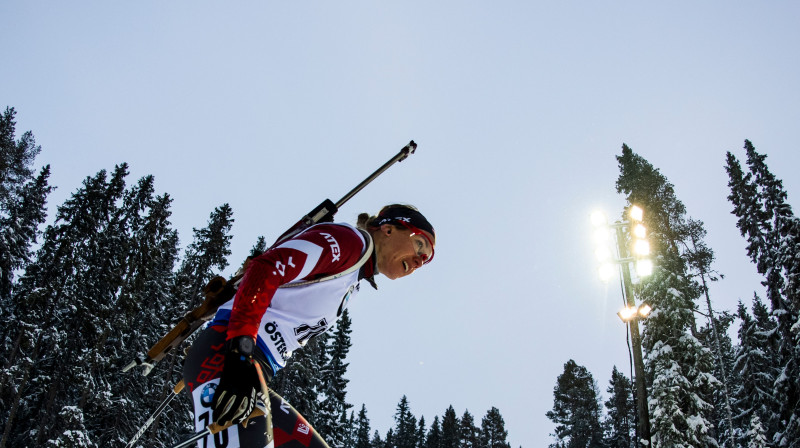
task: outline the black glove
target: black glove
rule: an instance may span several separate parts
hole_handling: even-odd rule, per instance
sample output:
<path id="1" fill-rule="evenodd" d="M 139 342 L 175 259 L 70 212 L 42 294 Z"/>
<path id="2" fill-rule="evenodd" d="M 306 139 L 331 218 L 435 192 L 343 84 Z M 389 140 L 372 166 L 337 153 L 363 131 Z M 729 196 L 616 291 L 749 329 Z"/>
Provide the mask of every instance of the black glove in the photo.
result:
<path id="1" fill-rule="evenodd" d="M 213 422 L 223 426 L 229 424 L 240 424 L 248 418 L 255 408 L 257 399 L 266 400 L 262 392 L 262 387 L 253 357 L 255 342 L 253 338 L 248 336 L 240 336 L 229 340 L 226 344 L 227 351 L 219 384 L 216 389 L 211 407 L 213 412 Z"/>

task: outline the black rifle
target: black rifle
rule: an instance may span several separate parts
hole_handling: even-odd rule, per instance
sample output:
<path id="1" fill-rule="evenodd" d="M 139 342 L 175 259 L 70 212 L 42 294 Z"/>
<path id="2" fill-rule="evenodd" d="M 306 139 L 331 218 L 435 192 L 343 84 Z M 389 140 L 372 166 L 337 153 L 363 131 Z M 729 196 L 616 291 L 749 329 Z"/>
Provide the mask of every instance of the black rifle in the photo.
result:
<path id="1" fill-rule="evenodd" d="M 201 305 L 189 312 L 160 340 L 150 348 L 146 355 L 141 355 L 122 369 L 124 373 L 138 365 L 144 365 L 143 375 L 148 375 L 156 363 L 174 348 L 178 346 L 204 323 L 212 318 L 218 307 L 230 300 L 234 297 L 237 285 L 243 275 L 240 273 L 228 280 L 219 276 L 213 278 L 204 288 L 205 299 Z M 333 217 L 340 207 L 371 182 L 395 163 L 405 160 L 409 155 L 414 153 L 417 147 L 416 143 L 412 140 L 409 144 L 402 148 L 400 152 L 365 179 L 338 201 L 334 203 L 329 199 L 325 200 L 279 237 L 270 248 L 274 247 L 291 238 L 312 225 L 323 222 L 333 222 Z"/>

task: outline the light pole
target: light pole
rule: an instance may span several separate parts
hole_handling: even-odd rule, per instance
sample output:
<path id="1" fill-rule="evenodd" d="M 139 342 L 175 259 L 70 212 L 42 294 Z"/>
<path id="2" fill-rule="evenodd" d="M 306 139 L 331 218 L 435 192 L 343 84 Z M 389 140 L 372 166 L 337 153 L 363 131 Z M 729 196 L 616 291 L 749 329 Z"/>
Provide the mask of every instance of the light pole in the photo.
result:
<path id="1" fill-rule="evenodd" d="M 641 342 L 638 321 L 646 317 L 650 310 L 648 305 L 636 306 L 633 289 L 631 265 L 635 265 L 635 271 L 638 279 L 652 274 L 652 262 L 647 257 L 650 251 L 649 244 L 646 239 L 646 230 L 642 223 L 643 215 L 642 209 L 636 206 L 632 206 L 629 213 L 630 221 L 618 221 L 610 225 L 602 212 L 593 214 L 592 219 L 595 229 L 598 246 L 595 254 L 601 263 L 600 272 L 601 279 L 607 282 L 614 276 L 615 271 L 620 274 L 623 287 L 623 297 L 626 307 L 618 313 L 619 317 L 628 324 L 631 336 L 634 365 L 637 408 L 637 446 L 644 441 L 650 447 L 650 426 Z M 612 255 L 609 245 L 612 236 L 616 243 L 615 248 L 616 256 Z M 629 248 L 625 232 L 626 228 L 631 237 Z"/>

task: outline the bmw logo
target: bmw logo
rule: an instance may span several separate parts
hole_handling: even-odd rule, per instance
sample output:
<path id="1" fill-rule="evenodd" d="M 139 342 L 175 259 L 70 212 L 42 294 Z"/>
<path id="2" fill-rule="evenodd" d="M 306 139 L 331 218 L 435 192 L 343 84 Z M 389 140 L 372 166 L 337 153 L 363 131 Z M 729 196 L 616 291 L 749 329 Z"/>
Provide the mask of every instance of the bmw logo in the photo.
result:
<path id="1" fill-rule="evenodd" d="M 203 407 L 210 407 L 211 403 L 213 400 L 214 394 L 217 384 L 215 383 L 207 383 L 204 387 L 201 393 L 201 398 L 200 396 L 201 403 Z"/>

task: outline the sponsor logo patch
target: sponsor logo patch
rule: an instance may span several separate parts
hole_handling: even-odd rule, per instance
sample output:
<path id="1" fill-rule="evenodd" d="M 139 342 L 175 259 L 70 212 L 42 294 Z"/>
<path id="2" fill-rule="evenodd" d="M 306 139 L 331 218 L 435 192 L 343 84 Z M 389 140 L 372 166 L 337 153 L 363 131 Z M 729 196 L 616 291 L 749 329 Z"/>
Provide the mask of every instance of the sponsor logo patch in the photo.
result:
<path id="1" fill-rule="evenodd" d="M 339 261 L 341 253 L 339 245 L 336 239 L 331 235 L 327 233 L 322 232 L 320 233 L 330 245 L 331 250 L 332 254 L 332 262 Z"/>

